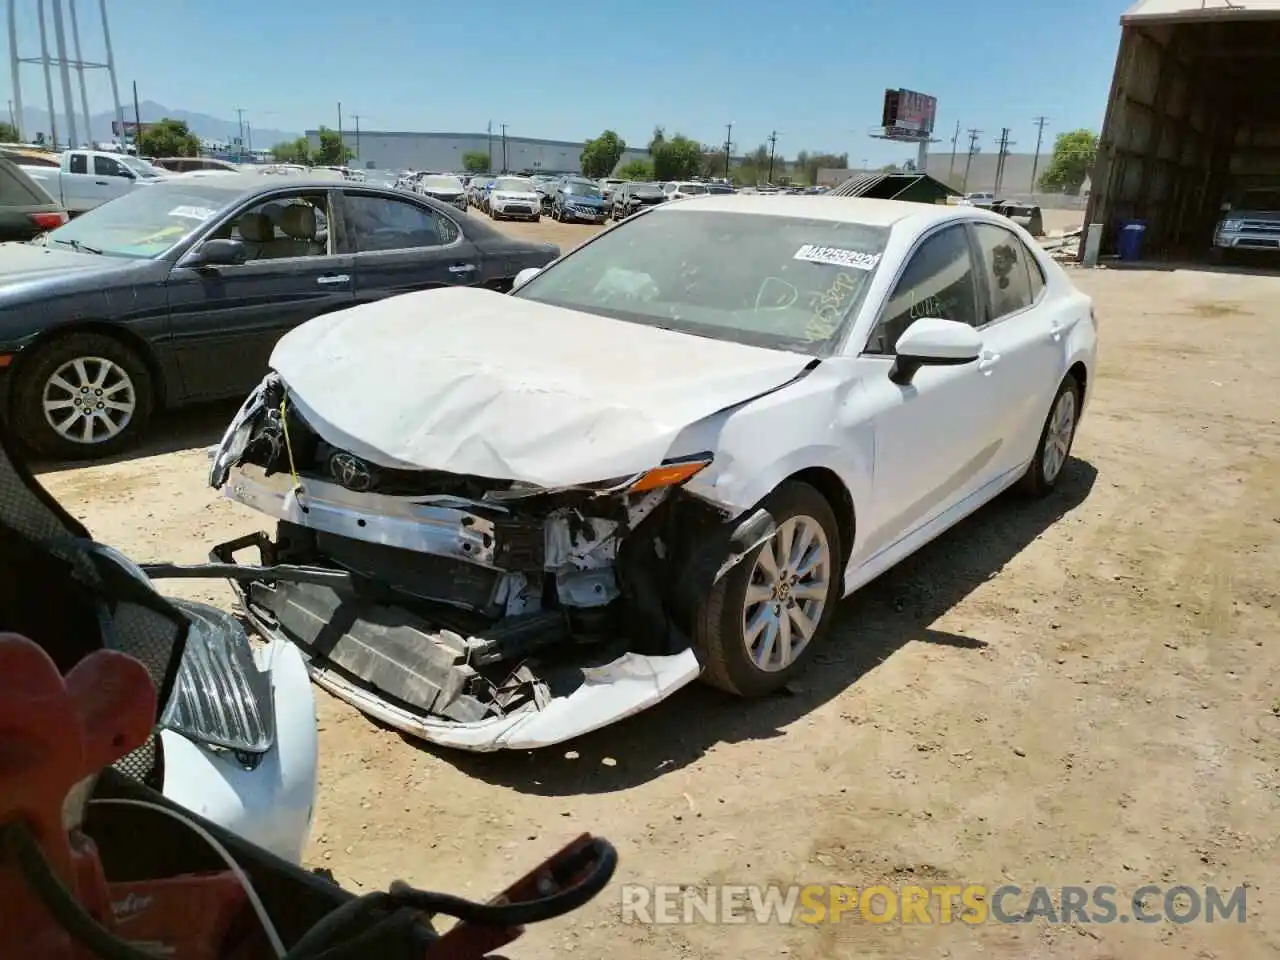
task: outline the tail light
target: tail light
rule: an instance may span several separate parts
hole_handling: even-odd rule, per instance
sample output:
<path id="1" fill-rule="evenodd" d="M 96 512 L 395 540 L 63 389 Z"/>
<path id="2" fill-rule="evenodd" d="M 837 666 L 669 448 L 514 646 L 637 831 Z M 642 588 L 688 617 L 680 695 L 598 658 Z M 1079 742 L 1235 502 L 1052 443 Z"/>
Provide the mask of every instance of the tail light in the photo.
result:
<path id="1" fill-rule="evenodd" d="M 68 213 L 59 211 L 57 212 L 45 212 L 29 214 L 29 217 L 35 225 L 43 230 L 50 230 L 63 225 L 68 222 Z"/>

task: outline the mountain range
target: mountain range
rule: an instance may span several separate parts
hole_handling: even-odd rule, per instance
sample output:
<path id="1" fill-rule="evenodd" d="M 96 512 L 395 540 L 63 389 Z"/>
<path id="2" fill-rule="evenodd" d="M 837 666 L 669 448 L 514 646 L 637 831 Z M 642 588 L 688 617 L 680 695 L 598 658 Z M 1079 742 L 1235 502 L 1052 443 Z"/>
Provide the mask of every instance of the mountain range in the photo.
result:
<path id="1" fill-rule="evenodd" d="M 200 113 L 165 106 L 154 101 L 146 100 L 139 103 L 138 112 L 143 123 L 153 122 L 168 118 L 185 121 L 193 133 L 202 138 L 220 142 L 229 141 L 240 135 L 240 126 L 236 120 L 227 120 Z M 32 140 L 38 131 L 50 135 L 49 112 L 31 104 L 32 90 L 24 107 L 22 132 L 25 139 Z M 251 115 L 245 119 L 250 127 L 248 138 L 250 146 L 265 148 L 280 142 L 297 138 L 301 133 L 269 128 L 259 128 L 253 124 Z M 105 111 L 91 115 L 92 140 L 103 141 L 112 139 L 112 123 L 116 118 L 113 112 Z M 64 143 L 68 133 L 63 112 L 57 113 L 59 141 Z M 132 122 L 135 118 L 133 103 L 122 104 L 126 122 Z M 82 118 L 77 116 L 77 137 L 83 141 Z"/>

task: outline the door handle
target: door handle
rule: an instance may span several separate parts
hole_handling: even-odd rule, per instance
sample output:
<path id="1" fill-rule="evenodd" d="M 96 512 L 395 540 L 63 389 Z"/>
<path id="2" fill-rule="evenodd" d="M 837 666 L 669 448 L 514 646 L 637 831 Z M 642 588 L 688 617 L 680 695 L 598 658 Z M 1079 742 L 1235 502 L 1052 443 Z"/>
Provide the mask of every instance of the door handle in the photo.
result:
<path id="1" fill-rule="evenodd" d="M 1055 319 L 1051 321 L 1049 329 L 1051 338 L 1055 341 L 1060 341 L 1064 329 L 1064 325 L 1059 320 Z"/>
<path id="2" fill-rule="evenodd" d="M 100 180 L 96 180 L 94 185 L 107 186 L 111 185 L 106 181 Z"/>
<path id="3" fill-rule="evenodd" d="M 325 275 L 317 278 L 317 284 L 326 286 L 346 284 L 350 282 L 350 277 L 347 275 Z"/>
<path id="4" fill-rule="evenodd" d="M 978 365 L 978 369 L 985 374 L 989 374 L 992 368 L 994 368 L 1001 358 L 1001 354 L 989 351 L 984 351 L 980 357 Z"/>
<path id="5" fill-rule="evenodd" d="M 476 270 L 476 265 L 474 264 L 464 263 L 466 264 L 457 264 L 449 266 L 449 272 L 456 274 L 470 273 Z"/>

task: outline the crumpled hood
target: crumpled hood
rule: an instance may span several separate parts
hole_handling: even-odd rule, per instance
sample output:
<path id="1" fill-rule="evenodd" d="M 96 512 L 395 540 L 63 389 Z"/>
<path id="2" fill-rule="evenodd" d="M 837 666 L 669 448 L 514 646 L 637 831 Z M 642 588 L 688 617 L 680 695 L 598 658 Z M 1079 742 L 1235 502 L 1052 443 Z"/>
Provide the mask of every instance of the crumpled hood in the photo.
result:
<path id="1" fill-rule="evenodd" d="M 814 361 L 809 356 L 715 340 L 595 316 L 478 288 L 452 288 L 403 295 L 316 318 L 288 333 L 275 347 L 270 364 L 288 386 L 293 404 L 323 439 L 375 464 L 389 468 L 436 470 L 559 487 L 623 477 L 654 467 L 670 456 L 699 452 L 671 449 L 683 429 L 709 415 L 787 384 Z"/>

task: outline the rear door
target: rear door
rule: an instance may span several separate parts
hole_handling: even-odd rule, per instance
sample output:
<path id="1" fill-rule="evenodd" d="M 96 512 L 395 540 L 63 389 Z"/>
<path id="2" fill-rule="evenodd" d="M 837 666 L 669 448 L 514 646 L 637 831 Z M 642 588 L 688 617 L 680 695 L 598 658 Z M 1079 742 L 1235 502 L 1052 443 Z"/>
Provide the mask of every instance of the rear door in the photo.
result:
<path id="1" fill-rule="evenodd" d="M 342 191 L 341 250 L 353 258 L 355 303 L 366 303 L 403 293 L 450 286 L 472 285 L 484 281 L 482 256 L 452 217 L 426 204 L 373 192 L 352 189 Z"/>
<path id="2" fill-rule="evenodd" d="M 281 191 L 249 203 L 226 218 L 207 235 L 244 241 L 250 259 L 242 265 L 194 269 L 175 267 L 168 279 L 171 336 L 187 399 L 207 399 L 245 394 L 262 379 L 276 341 L 292 328 L 316 316 L 353 305 L 352 257 L 337 251 L 332 228 L 334 191 L 312 188 Z M 313 211 L 304 218 L 287 214 L 290 206 L 309 206 Z M 307 230 L 297 229 L 305 218 Z"/>
<path id="3" fill-rule="evenodd" d="M 1000 398 L 995 411 L 998 430 L 1005 440 L 1000 453 L 1000 472 L 1020 466 L 1034 454 L 1043 424 L 1066 367 L 1066 331 L 1071 322 L 1071 303 L 1046 297 L 1044 276 L 1033 254 L 1014 232 L 994 223 L 971 223 L 984 295 L 980 329 L 983 339 L 982 367 Z"/>

